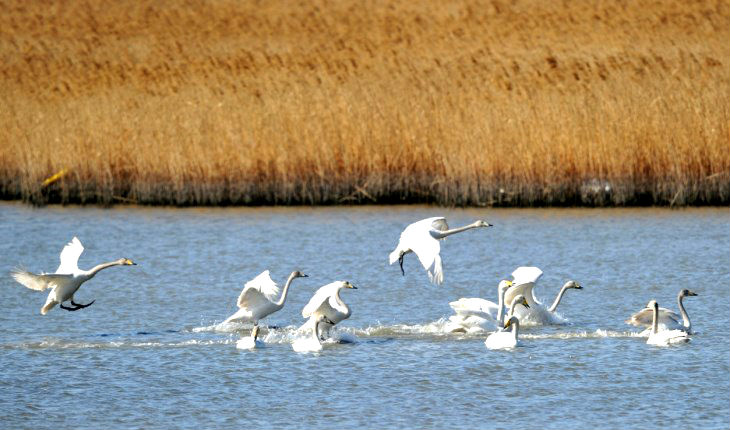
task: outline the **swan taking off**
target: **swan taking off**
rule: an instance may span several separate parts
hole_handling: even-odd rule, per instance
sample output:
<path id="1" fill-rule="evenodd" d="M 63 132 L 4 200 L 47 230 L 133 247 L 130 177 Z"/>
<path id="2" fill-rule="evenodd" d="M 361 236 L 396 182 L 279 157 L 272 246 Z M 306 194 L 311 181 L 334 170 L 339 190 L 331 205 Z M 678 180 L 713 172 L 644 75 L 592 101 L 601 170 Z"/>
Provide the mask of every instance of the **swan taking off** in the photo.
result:
<path id="1" fill-rule="evenodd" d="M 668 309 L 661 307 L 658 310 L 658 324 L 660 330 L 680 330 L 685 331 L 689 334 L 692 334 L 690 319 L 683 305 L 683 298 L 695 296 L 699 294 L 687 289 L 682 289 L 678 294 L 677 301 L 681 316 L 682 322 L 680 322 L 680 316 Z M 645 308 L 637 312 L 624 322 L 639 327 L 651 327 L 653 323 L 653 310 L 648 304 Z"/>
<path id="2" fill-rule="evenodd" d="M 489 350 L 500 349 L 509 349 L 521 345 L 521 343 L 518 339 L 519 324 L 519 320 L 517 316 L 511 316 L 505 324 L 505 331 L 498 331 L 489 335 L 485 341 L 485 345 Z M 512 325 L 512 331 L 506 331 L 506 329 Z"/>
<path id="3" fill-rule="evenodd" d="M 427 271 L 430 281 L 440 285 L 443 281 L 443 274 L 439 240 L 460 232 L 475 228 L 492 226 L 487 222 L 480 220 L 466 226 L 453 229 L 449 229 L 445 217 L 432 217 L 410 224 L 401 234 L 399 242 L 395 250 L 390 253 L 389 259 L 391 265 L 398 261 L 404 276 L 403 261 L 403 256 L 413 251 L 423 266 Z"/>
<path id="4" fill-rule="evenodd" d="M 304 277 L 309 276 L 298 271 L 292 272 L 287 280 L 280 298 L 279 296 L 279 288 L 275 282 L 271 279 L 269 270 L 266 270 L 245 284 L 244 288 L 239 296 L 237 303 L 239 310 L 224 321 L 224 323 L 237 322 L 253 322 L 256 327 L 259 320 L 281 309 L 284 305 L 290 285 L 295 278 Z"/>
<path id="5" fill-rule="evenodd" d="M 450 307 L 454 310 L 455 314 L 449 318 L 449 331 L 453 332 L 460 331 L 469 331 L 473 329 L 479 330 L 483 329 L 485 325 L 490 324 L 502 329 L 503 323 L 504 297 L 507 289 L 514 284 L 508 280 L 501 280 L 498 285 L 498 304 L 482 298 L 463 298 L 449 303 Z"/>
<path id="6" fill-rule="evenodd" d="M 319 320 L 322 315 L 327 319 L 319 325 L 321 329 L 326 329 L 328 334 L 330 328 L 345 319 L 351 317 L 351 310 L 347 304 L 341 300 L 340 293 L 343 288 L 350 289 L 356 289 L 358 288 L 347 281 L 336 281 L 319 288 L 302 311 L 302 316 L 310 319 L 298 330 L 305 330 Z"/>
<path id="7" fill-rule="evenodd" d="M 320 324 L 325 324 L 334 325 L 335 323 L 323 315 L 320 315 L 313 320 L 312 332 L 311 336 L 297 339 L 292 344 L 293 350 L 297 352 L 314 352 L 321 351 L 323 348 L 318 335 L 320 328 Z"/>
<path id="8" fill-rule="evenodd" d="M 564 293 L 569 289 L 583 289 L 583 287 L 575 281 L 571 280 L 567 281 L 562 287 L 550 307 L 546 306 L 536 299 L 534 292 L 534 288 L 538 279 L 542 276 L 543 271 L 536 267 L 528 267 L 522 266 L 512 272 L 513 279 L 513 287 L 507 290 L 505 297 L 505 305 L 509 306 L 517 295 L 524 295 L 530 306 L 529 310 L 523 309 L 519 309 L 517 313 L 523 323 L 527 324 L 528 322 L 537 325 L 560 324 L 566 322 L 556 314 L 556 310 L 563 297 Z"/>
<path id="9" fill-rule="evenodd" d="M 651 300 L 647 306 L 652 309 L 653 316 L 652 321 L 652 329 L 646 343 L 651 345 L 660 346 L 666 346 L 672 344 L 689 342 L 690 339 L 686 331 L 680 330 L 665 330 L 661 331 L 658 329 L 659 309 L 658 303 L 654 300 Z"/>
<path id="10" fill-rule="evenodd" d="M 100 264 L 89 270 L 78 269 L 78 260 L 84 249 L 78 237 L 74 237 L 63 249 L 60 255 L 60 265 L 54 274 L 48 274 L 44 273 L 36 274 L 19 269 L 13 270 L 11 274 L 16 281 L 28 288 L 40 291 L 50 288 L 51 290 L 44 305 L 41 309 L 41 314 L 44 315 L 59 303 L 61 308 L 70 311 L 74 311 L 85 308 L 93 304 L 94 300 L 87 304 L 78 304 L 73 301 L 73 296 L 82 284 L 92 278 L 100 271 L 109 267 L 120 265 L 137 265 L 131 260 L 123 258 L 110 262 Z M 70 301 L 71 307 L 62 305 L 65 301 Z"/>

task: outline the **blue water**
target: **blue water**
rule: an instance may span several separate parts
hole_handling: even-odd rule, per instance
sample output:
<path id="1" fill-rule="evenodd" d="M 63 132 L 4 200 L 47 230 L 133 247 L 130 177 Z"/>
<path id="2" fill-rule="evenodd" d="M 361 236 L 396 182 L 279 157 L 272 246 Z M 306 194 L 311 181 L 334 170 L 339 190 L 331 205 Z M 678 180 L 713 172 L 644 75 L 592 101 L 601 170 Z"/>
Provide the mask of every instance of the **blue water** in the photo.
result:
<path id="1" fill-rule="evenodd" d="M 37 209 L 14 203 L 0 203 L 0 256 L 5 274 L 0 277 L 4 312 L 0 313 L 0 428 L 51 428 L 323 428 L 728 428 L 730 424 L 730 213 L 729 209 L 571 209 L 549 210 L 448 209 L 423 206 L 383 207 L 184 209 L 48 207 Z M 545 272 L 534 292 L 549 303 L 568 278 L 582 283 L 584 290 L 567 292 L 558 310 L 568 325 L 522 328 L 523 347 L 506 351 L 487 351 L 483 334 L 448 333 L 443 326 L 452 312 L 447 303 L 462 297 L 482 297 L 496 301 L 496 285 L 520 265 L 536 265 Z M 8 272 L 17 265 L 36 272 L 56 270 L 60 249 L 75 235 L 87 248 L 78 263 L 81 268 L 127 256 L 140 265 L 109 268 L 81 287 L 74 299 L 93 306 L 73 313 L 56 308 L 43 317 L 39 312 L 47 294 L 17 285 Z M 250 332 L 250 326 L 219 324 L 231 313 L 244 283 L 268 268 L 280 284 L 292 270 L 301 270 L 311 277 L 295 280 L 284 308 L 264 322 L 275 327 L 261 331 L 267 347 L 251 351 L 236 349 L 236 341 Z M 404 276 L 386 261 L 403 228 L 410 223 L 437 214 L 446 216 L 452 228 L 483 218 L 495 227 L 464 232 L 441 243 L 445 280 L 442 286 L 432 286 L 414 255 L 406 256 Z M 335 333 L 351 343 L 327 342 L 318 354 L 296 354 L 290 346 L 303 319 L 299 312 L 318 287 L 336 280 L 348 280 L 359 287 L 341 294 L 354 313 Z M 663 348 L 650 346 L 625 319 L 652 299 L 676 310 L 676 294 L 687 287 L 700 295 L 684 300 L 696 332 L 689 344 Z"/>

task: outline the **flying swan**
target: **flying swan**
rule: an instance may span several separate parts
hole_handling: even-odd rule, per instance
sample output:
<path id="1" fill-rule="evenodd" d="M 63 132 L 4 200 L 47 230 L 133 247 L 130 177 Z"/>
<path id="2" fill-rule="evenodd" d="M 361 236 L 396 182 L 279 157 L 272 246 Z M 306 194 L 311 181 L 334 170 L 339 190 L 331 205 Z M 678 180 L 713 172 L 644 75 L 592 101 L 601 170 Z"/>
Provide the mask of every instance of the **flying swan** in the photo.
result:
<path id="1" fill-rule="evenodd" d="M 390 253 L 389 258 L 391 265 L 398 261 L 403 275 L 404 275 L 403 258 L 406 254 L 414 252 L 423 266 L 427 271 L 431 283 L 439 284 L 443 283 L 443 275 L 439 241 L 451 235 L 474 228 L 487 227 L 492 225 L 481 220 L 459 228 L 450 229 L 444 217 L 432 217 L 410 224 L 401 234 L 397 247 Z"/>
<path id="2" fill-rule="evenodd" d="M 660 331 L 658 328 L 658 320 L 659 308 L 658 304 L 655 300 L 651 300 L 648 305 L 652 310 L 653 314 L 651 331 L 646 343 L 651 345 L 660 346 L 666 346 L 672 344 L 689 342 L 690 339 L 687 332 L 680 330 L 664 330 Z"/>
<path id="3" fill-rule="evenodd" d="M 680 330 L 685 331 L 689 334 L 693 334 L 691 327 L 691 322 L 683 304 L 683 299 L 686 297 L 696 296 L 699 294 L 687 289 L 682 289 L 678 294 L 677 299 L 678 305 L 681 315 L 682 322 L 680 322 L 680 316 L 668 309 L 661 307 L 658 310 L 658 324 L 660 330 Z M 639 327 L 651 327 L 653 323 L 653 310 L 648 304 L 645 308 L 637 312 L 624 322 Z"/>
<path id="4" fill-rule="evenodd" d="M 343 288 L 350 289 L 356 289 L 358 288 L 347 281 L 336 281 L 319 288 L 302 311 L 302 316 L 310 319 L 298 330 L 306 330 L 310 328 L 314 325 L 318 325 L 320 329 L 319 334 L 322 335 L 326 329 L 328 337 L 331 327 L 351 316 L 351 310 L 347 304 L 341 300 L 340 293 Z M 319 321 L 321 316 L 327 317 L 319 324 L 315 324 L 315 321 Z"/>
<path id="5" fill-rule="evenodd" d="M 279 288 L 275 282 L 271 279 L 269 270 L 266 270 L 253 279 L 246 283 L 237 301 L 238 311 L 226 319 L 223 323 L 238 322 L 253 322 L 256 327 L 259 321 L 269 315 L 283 308 L 290 285 L 294 279 L 309 276 L 298 271 L 293 271 L 287 280 L 282 293 L 279 298 Z"/>
<path id="6" fill-rule="evenodd" d="M 518 309 L 517 313 L 522 323 L 528 325 L 528 323 L 536 325 L 563 324 L 565 321 L 556 314 L 556 310 L 562 299 L 565 292 L 569 289 L 582 289 L 583 287 L 575 281 L 569 280 L 564 284 L 550 307 L 548 307 L 538 301 L 534 294 L 534 288 L 538 279 L 542 276 L 543 272 L 539 268 L 522 266 L 512 272 L 513 280 L 513 287 L 508 289 L 505 296 L 505 305 L 509 306 L 517 295 L 524 295 L 530 305 L 530 309 Z"/>
<path id="7" fill-rule="evenodd" d="M 51 289 L 46 301 L 40 312 L 43 316 L 59 303 L 61 308 L 70 311 L 76 311 L 87 307 L 93 304 L 94 300 L 87 304 L 81 304 L 73 302 L 73 296 L 82 284 L 92 278 L 100 271 L 109 267 L 120 265 L 137 265 L 131 260 L 123 258 L 110 262 L 100 264 L 89 270 L 78 269 L 78 260 L 84 249 L 78 237 L 74 237 L 63 249 L 60 255 L 60 264 L 55 273 L 51 274 L 42 273 L 36 274 L 20 269 L 14 269 L 10 275 L 19 283 L 28 288 L 40 291 Z M 70 300 L 71 307 L 62 304 Z"/>

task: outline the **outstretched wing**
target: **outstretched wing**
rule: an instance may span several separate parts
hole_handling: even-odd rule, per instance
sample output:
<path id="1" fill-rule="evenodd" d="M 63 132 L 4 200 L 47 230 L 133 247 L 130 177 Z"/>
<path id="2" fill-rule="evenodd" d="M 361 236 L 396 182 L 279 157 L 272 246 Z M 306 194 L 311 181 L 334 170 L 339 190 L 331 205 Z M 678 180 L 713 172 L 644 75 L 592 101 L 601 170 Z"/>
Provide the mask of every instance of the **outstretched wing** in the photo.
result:
<path id="1" fill-rule="evenodd" d="M 643 326 L 650 327 L 653 322 L 653 309 L 645 308 L 637 312 L 624 322 L 639 327 Z M 668 326 L 682 326 L 682 320 L 681 316 L 670 310 L 660 306 L 658 316 L 658 324 Z"/>
<path id="2" fill-rule="evenodd" d="M 486 319 L 495 319 L 499 309 L 498 305 L 488 300 L 480 298 L 459 298 L 461 299 L 449 303 L 450 307 L 454 310 L 456 314 L 462 316 L 462 317 L 475 316 Z"/>
<path id="3" fill-rule="evenodd" d="M 310 317 L 313 313 L 317 311 L 323 303 L 335 295 L 337 290 L 343 282 L 340 281 L 336 281 L 319 288 L 302 310 L 302 316 L 306 318 Z"/>
<path id="4" fill-rule="evenodd" d="M 516 269 L 512 272 L 513 279 L 513 283 L 516 287 L 521 284 L 534 283 L 541 277 L 543 273 L 542 270 L 536 267 L 525 266 L 521 266 Z"/>
<path id="5" fill-rule="evenodd" d="M 246 283 L 243 290 L 239 296 L 237 304 L 239 308 L 256 309 L 264 305 L 275 302 L 279 293 L 279 288 L 275 282 L 271 279 L 269 270 L 266 270 Z"/>
<path id="6" fill-rule="evenodd" d="M 65 246 L 61 252 L 60 257 L 60 264 L 55 273 L 58 274 L 71 274 L 79 270 L 78 267 L 78 260 L 84 249 L 81 243 L 77 237 L 73 237 L 72 241 Z"/>
<path id="7" fill-rule="evenodd" d="M 65 275 L 55 274 L 35 274 L 19 269 L 15 269 L 11 272 L 11 276 L 19 283 L 27 288 L 39 291 L 43 291 L 50 288 L 53 288 L 64 283 L 69 277 Z"/>

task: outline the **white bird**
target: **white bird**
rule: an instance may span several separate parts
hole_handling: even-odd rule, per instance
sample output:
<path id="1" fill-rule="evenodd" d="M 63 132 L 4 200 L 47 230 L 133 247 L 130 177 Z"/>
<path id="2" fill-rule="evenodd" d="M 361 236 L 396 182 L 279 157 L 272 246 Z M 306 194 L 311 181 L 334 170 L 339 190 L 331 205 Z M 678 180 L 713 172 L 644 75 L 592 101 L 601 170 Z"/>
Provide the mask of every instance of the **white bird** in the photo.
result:
<path id="1" fill-rule="evenodd" d="M 237 341 L 236 345 L 237 349 L 254 349 L 261 348 L 265 346 L 264 341 L 258 340 L 259 326 L 255 325 L 252 331 L 250 336 L 242 338 Z"/>
<path id="2" fill-rule="evenodd" d="M 87 304 L 78 304 L 73 301 L 73 296 L 82 284 L 92 278 L 100 271 L 109 267 L 120 265 L 137 265 L 131 260 L 123 258 L 110 262 L 100 264 L 89 270 L 78 269 L 78 260 L 84 249 L 78 237 L 74 237 L 63 249 L 60 255 L 60 264 L 55 273 L 51 274 L 44 273 L 36 274 L 20 269 L 14 269 L 10 275 L 18 282 L 29 289 L 41 291 L 51 289 L 46 301 L 40 312 L 44 315 L 59 303 L 61 308 L 70 311 L 74 311 L 85 308 L 93 304 L 95 300 Z M 71 307 L 62 305 L 65 301 L 70 301 Z"/>
<path id="3" fill-rule="evenodd" d="M 311 336 L 300 338 L 294 341 L 292 345 L 293 350 L 297 352 L 316 352 L 322 350 L 322 345 L 318 334 L 320 328 L 320 324 L 327 324 L 334 325 L 335 323 L 322 314 L 313 319 L 313 324 Z"/>
<path id="4" fill-rule="evenodd" d="M 460 232 L 475 228 L 492 226 L 487 222 L 480 220 L 466 226 L 449 230 L 445 217 L 432 217 L 410 224 L 401 234 L 399 242 L 395 250 L 390 253 L 389 259 L 391 265 L 398 261 L 404 276 L 403 261 L 403 256 L 413 251 L 423 266 L 427 271 L 430 281 L 440 285 L 443 281 L 443 274 L 439 240 Z"/>
<path id="5" fill-rule="evenodd" d="M 325 329 L 328 335 L 331 327 L 351 316 L 351 310 L 347 304 L 343 302 L 340 296 L 340 292 L 343 288 L 352 289 L 358 288 L 347 281 L 336 281 L 319 288 L 307 304 L 302 311 L 302 316 L 310 319 L 298 330 L 305 330 L 311 327 L 323 315 L 327 320 L 320 324 L 321 334 Z"/>
<path id="6" fill-rule="evenodd" d="M 564 284 L 550 307 L 548 307 L 538 301 L 534 294 L 534 288 L 538 279 L 541 277 L 543 272 L 538 267 L 527 267 L 523 266 L 518 268 L 512 273 L 513 279 L 513 287 L 507 290 L 505 297 L 505 305 L 509 306 L 517 295 L 524 295 L 530 306 L 529 310 L 525 309 L 520 309 L 516 312 L 523 324 L 529 323 L 538 325 L 559 324 L 564 323 L 563 319 L 556 315 L 556 310 L 565 292 L 569 289 L 583 289 L 583 287 L 575 281 L 569 280 Z"/>
<path id="7" fill-rule="evenodd" d="M 508 280 L 501 280 L 498 285 L 498 304 L 482 298 L 463 298 L 449 303 L 450 307 L 454 310 L 455 314 L 449 318 L 450 324 L 448 331 L 468 331 L 476 328 L 483 329 L 485 325 L 491 324 L 499 328 L 503 327 L 504 299 L 506 290 L 512 286 L 512 282 Z"/>
<path id="8" fill-rule="evenodd" d="M 500 349 L 507 349 L 522 345 L 518 338 L 519 324 L 519 319 L 516 315 L 509 318 L 505 324 L 505 330 L 495 332 L 489 335 L 485 341 L 485 345 L 489 350 Z M 512 325 L 512 331 L 506 331 L 506 329 Z"/>
<path id="9" fill-rule="evenodd" d="M 658 323 L 660 330 L 681 330 L 685 331 L 689 334 L 693 334 L 691 328 L 691 321 L 684 307 L 683 302 L 684 297 L 697 296 L 697 293 L 687 289 L 682 289 L 678 294 L 677 299 L 678 305 L 681 315 L 682 322 L 680 322 L 680 316 L 668 309 L 661 307 L 659 308 Z M 653 320 L 653 310 L 648 304 L 645 308 L 637 312 L 624 322 L 639 327 L 651 327 Z"/>
<path id="10" fill-rule="evenodd" d="M 290 285 L 295 278 L 304 277 L 309 276 L 297 271 L 293 271 L 287 280 L 282 293 L 279 298 L 279 286 L 271 279 L 269 270 L 266 270 L 245 284 L 244 288 L 239 296 L 237 303 L 239 310 L 224 321 L 224 323 L 237 322 L 253 322 L 255 327 L 258 325 L 258 321 L 279 310 L 284 307 Z"/>
<path id="11" fill-rule="evenodd" d="M 658 304 L 655 300 L 651 300 L 648 305 L 652 309 L 653 315 L 652 328 L 646 343 L 651 345 L 660 346 L 666 346 L 670 344 L 690 342 L 690 339 L 688 333 L 682 330 L 665 330 L 659 331 L 658 326 L 658 320 L 659 308 Z"/>

